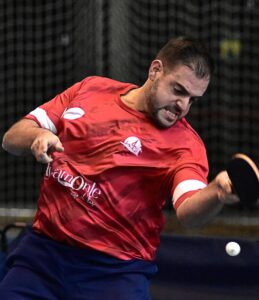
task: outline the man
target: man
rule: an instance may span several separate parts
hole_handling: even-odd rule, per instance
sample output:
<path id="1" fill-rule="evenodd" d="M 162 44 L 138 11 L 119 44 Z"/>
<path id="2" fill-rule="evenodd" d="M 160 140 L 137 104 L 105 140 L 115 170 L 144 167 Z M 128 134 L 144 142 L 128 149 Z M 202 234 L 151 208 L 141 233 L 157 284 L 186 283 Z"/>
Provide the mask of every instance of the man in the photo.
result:
<path id="1" fill-rule="evenodd" d="M 240 200 L 232 193 L 230 181 L 225 171 L 219 173 L 213 181 L 207 184 L 208 166 L 204 144 L 185 119 L 193 102 L 202 97 L 208 86 L 212 70 L 212 62 L 204 47 L 196 41 L 188 38 L 171 39 L 159 52 L 156 58 L 151 63 L 146 81 L 141 87 L 100 77 L 89 77 L 74 85 L 50 101 L 37 108 L 11 127 L 3 139 L 3 148 L 16 156 L 32 152 L 37 161 L 48 165 L 40 190 L 38 208 L 33 224 L 33 231 L 28 234 L 8 259 L 10 269 L 0 288 L 1 299 L 97 299 L 148 300 L 149 279 L 156 273 L 155 257 L 163 224 L 162 208 L 166 200 L 171 196 L 178 219 L 186 226 L 201 226 L 217 215 L 225 204 L 235 203 Z"/>

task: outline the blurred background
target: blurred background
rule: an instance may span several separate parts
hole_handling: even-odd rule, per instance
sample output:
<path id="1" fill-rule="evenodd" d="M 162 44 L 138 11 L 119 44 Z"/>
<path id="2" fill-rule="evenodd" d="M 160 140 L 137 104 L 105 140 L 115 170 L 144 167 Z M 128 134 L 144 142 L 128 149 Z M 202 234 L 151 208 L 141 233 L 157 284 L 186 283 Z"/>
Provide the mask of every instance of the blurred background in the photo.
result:
<path id="1" fill-rule="evenodd" d="M 207 147 L 210 169 L 210 181 L 220 170 L 224 169 L 233 154 L 239 152 L 247 154 L 259 165 L 259 0 L 253 0 L 203 0 L 118 0 L 0 0 L 0 124 L 1 137 L 12 124 L 39 105 L 48 100 L 74 83 L 90 75 L 100 75 L 141 85 L 145 80 L 149 65 L 157 51 L 170 38 L 185 35 L 200 39 L 206 44 L 215 60 L 216 70 L 204 99 L 193 106 L 188 119 L 203 139 Z M 259 211 L 258 207 L 248 210 L 239 204 L 225 208 L 217 218 L 201 230 L 186 230 L 178 224 L 172 207 L 169 202 L 165 208 L 166 223 L 161 250 L 163 258 L 160 262 L 162 272 L 159 279 L 168 280 L 169 257 L 176 259 L 171 262 L 177 272 L 178 284 L 174 291 L 174 299 L 230 299 L 235 293 L 235 299 L 259 299 L 257 290 L 254 298 L 244 293 L 242 298 L 240 291 L 231 289 L 232 296 L 223 296 L 222 291 L 216 293 L 215 297 L 195 289 L 192 295 L 181 286 L 181 277 L 190 279 L 191 284 L 195 285 L 200 278 L 207 278 L 208 286 L 220 277 L 229 286 L 233 273 L 256 274 L 259 268 L 258 262 Z M 33 157 L 18 158 L 6 153 L 0 149 L 0 228 L 17 221 L 31 222 L 37 205 L 37 193 L 44 167 L 35 163 Z M 243 257 L 239 255 L 234 266 L 232 258 L 226 256 L 224 249 L 225 241 L 235 238 L 248 250 Z M 154 291 L 154 299 L 170 299 L 170 288 L 157 285 Z M 188 264 L 188 271 L 183 273 L 179 261 Z M 197 257 L 195 261 L 184 261 L 191 253 Z M 253 293 L 254 280 L 250 281 L 249 292 Z M 234 285 L 239 287 L 243 278 L 239 278 Z M 205 260 L 203 265 L 197 264 L 197 258 Z M 212 262 L 209 253 L 215 258 Z M 175 236 L 173 240 L 167 236 Z M 176 297 L 178 289 L 180 297 Z"/>
<path id="2" fill-rule="evenodd" d="M 89 75 L 100 75 L 141 85 L 145 81 L 149 64 L 160 47 L 170 38 L 185 35 L 200 39 L 205 42 L 215 60 L 216 68 L 210 87 L 203 100 L 194 105 L 188 119 L 194 128 L 199 132 L 207 147 L 210 169 L 209 179 L 213 178 L 219 171 L 225 168 L 231 156 L 237 152 L 243 152 L 259 163 L 259 1 L 252 0 L 228 1 L 213 0 L 209 1 L 195 0 L 190 1 L 174 0 L 54 0 L 0 0 L 0 7 L 0 106 L 0 131 L 1 137 L 8 127 L 24 115 L 71 85 Z M 33 216 L 37 201 L 37 194 L 41 176 L 44 170 L 32 157 L 21 158 L 13 157 L 0 149 L 0 214 L 1 224 L 6 224 L 14 220 L 30 220 Z M 258 208 L 246 211 L 239 205 L 225 208 L 219 217 L 197 234 L 229 234 L 257 236 L 259 231 L 258 227 Z M 170 202 L 164 210 L 168 220 L 165 231 L 188 233 L 176 223 Z"/>

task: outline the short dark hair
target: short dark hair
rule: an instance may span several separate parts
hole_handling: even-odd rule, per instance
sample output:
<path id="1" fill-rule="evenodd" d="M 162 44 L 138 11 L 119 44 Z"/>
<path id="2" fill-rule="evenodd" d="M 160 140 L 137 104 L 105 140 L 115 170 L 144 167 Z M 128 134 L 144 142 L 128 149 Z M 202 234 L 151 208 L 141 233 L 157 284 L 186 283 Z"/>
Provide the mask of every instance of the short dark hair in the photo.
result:
<path id="1" fill-rule="evenodd" d="M 208 51 L 202 42 L 188 37 L 178 37 L 180 38 L 170 39 L 165 46 L 161 48 L 156 57 L 156 59 L 161 60 L 164 66 L 166 71 L 171 71 L 176 65 L 183 64 L 189 67 L 194 71 L 196 76 L 199 78 L 209 77 L 213 72 L 214 68 L 214 64 L 212 59 Z"/>

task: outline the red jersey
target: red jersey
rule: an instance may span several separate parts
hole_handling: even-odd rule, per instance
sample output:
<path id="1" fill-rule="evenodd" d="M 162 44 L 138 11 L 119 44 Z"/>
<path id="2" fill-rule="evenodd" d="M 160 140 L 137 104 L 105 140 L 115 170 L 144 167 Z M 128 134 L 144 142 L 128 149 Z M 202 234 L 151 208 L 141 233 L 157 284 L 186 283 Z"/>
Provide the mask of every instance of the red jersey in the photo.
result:
<path id="1" fill-rule="evenodd" d="M 61 153 L 54 152 L 52 156 L 53 160 L 47 167 L 40 189 L 38 207 L 33 225 L 34 229 L 56 240 L 72 245 L 91 248 L 125 260 L 135 258 L 149 260 L 154 259 L 159 242 L 159 236 L 164 224 L 162 209 L 166 199 L 173 197 L 173 204 L 176 209 L 189 193 L 204 187 L 207 183 L 208 166 L 204 144 L 184 118 L 170 128 L 162 129 L 155 126 L 150 119 L 143 114 L 128 107 L 121 101 L 120 96 L 137 86 L 101 77 L 88 77 L 28 114 L 26 118 L 34 120 L 42 127 L 50 130 L 59 136 L 65 150 Z"/>

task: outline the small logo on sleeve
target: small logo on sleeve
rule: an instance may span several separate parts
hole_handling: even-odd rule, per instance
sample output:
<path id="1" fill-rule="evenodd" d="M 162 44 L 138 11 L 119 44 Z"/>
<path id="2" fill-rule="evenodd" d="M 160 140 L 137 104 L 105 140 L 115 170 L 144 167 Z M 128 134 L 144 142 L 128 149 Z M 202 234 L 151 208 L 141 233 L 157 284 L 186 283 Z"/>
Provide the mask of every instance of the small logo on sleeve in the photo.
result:
<path id="1" fill-rule="evenodd" d="M 124 145 L 124 147 L 132 153 L 137 156 L 141 153 L 142 149 L 141 141 L 137 137 L 133 136 L 131 136 L 123 140 L 125 141 L 120 143 L 123 145 Z"/>
<path id="2" fill-rule="evenodd" d="M 63 116 L 64 119 L 73 120 L 77 119 L 81 117 L 85 114 L 84 110 L 82 110 L 82 109 L 78 107 L 73 107 L 75 108 L 70 108 L 64 111 Z"/>

